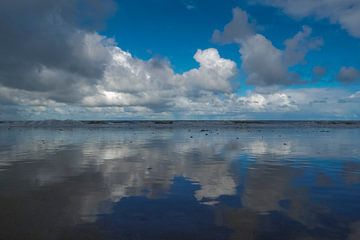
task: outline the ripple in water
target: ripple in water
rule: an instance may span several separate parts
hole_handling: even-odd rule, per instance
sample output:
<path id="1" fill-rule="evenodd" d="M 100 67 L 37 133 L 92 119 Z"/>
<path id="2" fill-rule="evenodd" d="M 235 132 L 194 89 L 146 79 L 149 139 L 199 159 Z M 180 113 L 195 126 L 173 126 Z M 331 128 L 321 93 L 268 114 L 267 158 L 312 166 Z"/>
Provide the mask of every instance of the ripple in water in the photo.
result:
<path id="1" fill-rule="evenodd" d="M 211 123 L 184 124 L 134 123 L 124 123 L 119 127 L 90 127 L 78 126 L 66 127 L 20 126 L 0 127 L 0 239 L 212 239 L 346 239 L 351 240 L 360 239 L 360 128 L 344 126 L 304 126 L 258 125 Z"/>

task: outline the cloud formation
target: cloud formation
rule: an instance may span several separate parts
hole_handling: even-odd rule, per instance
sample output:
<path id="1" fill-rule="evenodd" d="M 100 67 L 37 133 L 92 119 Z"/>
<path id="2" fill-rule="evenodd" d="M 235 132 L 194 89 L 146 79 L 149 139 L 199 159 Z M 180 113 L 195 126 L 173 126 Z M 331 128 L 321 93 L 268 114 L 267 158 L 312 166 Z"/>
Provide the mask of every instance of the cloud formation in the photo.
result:
<path id="1" fill-rule="evenodd" d="M 315 66 L 313 69 L 313 73 L 315 76 L 316 77 L 320 77 L 326 74 L 327 70 L 325 67 L 319 66 Z"/>
<path id="2" fill-rule="evenodd" d="M 353 67 L 342 67 L 339 72 L 337 76 L 337 79 L 341 82 L 347 84 L 349 84 L 354 83 L 360 80 L 360 71 Z"/>
<path id="3" fill-rule="evenodd" d="M 6 87 L 38 92 L 47 94 L 49 98 L 59 101 L 76 101 L 81 95 L 74 94 L 74 90 L 85 84 L 94 83 L 102 77 L 110 56 L 106 48 L 109 40 L 95 33 L 105 16 L 113 10 L 115 5 L 111 0 L 100 1 L 92 0 L 41 0 L 17 1 L 5 0 L 0 2 L 0 51 L 1 55 L 0 62 L 0 84 Z M 82 5 L 87 7 L 79 7 Z"/>
<path id="4" fill-rule="evenodd" d="M 137 111 L 144 112 L 171 112 L 171 108 L 175 106 L 177 97 L 191 101 L 204 96 L 228 93 L 233 92 L 233 80 L 237 73 L 237 67 L 233 61 L 222 58 L 217 50 L 212 48 L 197 51 L 193 57 L 200 67 L 181 73 L 175 73 L 167 59 L 153 58 L 146 61 L 136 58 L 116 45 L 115 40 L 101 35 L 97 32 L 104 18 L 114 10 L 115 4 L 110 0 L 103 1 L 87 0 L 55 1 L 51 0 L 29 1 L 22 3 L 6 0 L 1 2 L 0 9 L 0 52 L 3 56 L 0 60 L 0 100 L 1 108 L 20 106 L 29 106 L 25 112 L 40 114 L 50 108 L 60 113 L 69 112 L 73 109 L 81 109 L 90 108 L 95 111 L 102 107 L 107 108 L 115 107 L 127 112 Z M 8 117 L 3 110 L 1 118 Z"/>
<path id="5" fill-rule="evenodd" d="M 148 60 L 139 59 L 121 48 L 114 39 L 98 34 L 103 19 L 111 13 L 115 7 L 113 1 L 81 0 L 60 1 L 50 0 L 32 0 L 22 3 L 7 0 L 0 2 L 0 115 L 0 119 L 12 119 L 75 118 L 79 119 L 150 118 L 181 118 L 185 119 L 198 118 L 280 118 L 285 115 L 290 119 L 312 113 L 317 118 L 328 116 L 356 118 L 360 115 L 354 93 L 337 89 L 307 89 L 287 90 L 279 87 L 301 82 L 301 77 L 289 70 L 293 66 L 304 63 L 308 51 L 320 48 L 322 39 L 312 37 L 311 28 L 306 26 L 292 37 L 284 41 L 284 48 L 278 48 L 265 36 L 255 31 L 254 25 L 247 13 L 239 8 L 233 9 L 233 19 L 221 30 L 216 30 L 213 35 L 213 41 L 223 44 L 235 43 L 240 45 L 241 67 L 247 75 L 247 83 L 257 87 L 240 95 L 237 81 L 238 69 L 235 62 L 221 56 L 216 48 L 200 49 L 195 52 L 193 57 L 199 66 L 178 74 L 166 58 L 155 57 Z M 341 82 L 354 82 L 359 73 L 355 68 L 345 67 L 340 72 L 338 77 Z M 321 74 L 321 69 L 314 69 L 315 74 Z M 266 92 L 259 90 L 266 86 Z"/>
<path id="6" fill-rule="evenodd" d="M 258 1 L 259 3 L 275 7 L 280 8 L 287 14 L 293 17 L 297 18 L 314 17 L 318 19 L 328 19 L 331 23 L 335 23 L 340 25 L 344 29 L 351 35 L 355 37 L 360 38 L 360 2 L 357 0 L 316 0 L 318 1 L 310 0 L 266 0 L 264 1 Z"/>
<path id="7" fill-rule="evenodd" d="M 322 38 L 316 37 L 311 37 L 312 32 L 311 28 L 307 26 L 303 26 L 301 31 L 300 31 L 291 38 L 284 41 L 285 48 L 283 52 L 283 56 L 285 64 L 289 66 L 292 66 L 302 62 L 305 58 L 307 54 L 309 51 L 318 49 L 323 45 L 323 41 Z"/>
<path id="8" fill-rule="evenodd" d="M 181 74 L 176 74 L 167 61 L 160 59 L 152 59 L 145 61 L 135 58 L 129 53 L 124 51 L 117 47 L 112 47 L 110 51 L 112 55 L 112 61 L 106 69 L 104 79 L 96 85 L 96 92 L 85 97 L 82 102 L 85 106 L 138 106 L 155 107 L 159 109 L 170 107 L 174 104 L 174 99 L 181 97 L 198 98 L 207 92 L 212 94 L 232 92 L 231 80 L 236 76 L 237 72 L 236 64 L 233 61 L 221 58 L 217 50 L 212 48 L 204 50 L 199 50 L 195 53 L 194 58 L 199 64 L 199 68 L 189 70 Z"/>
<path id="9" fill-rule="evenodd" d="M 254 28 L 253 30 L 253 25 L 250 23 L 248 13 L 237 7 L 232 10 L 233 17 L 231 21 L 227 24 L 225 26 L 223 30 L 224 31 L 216 30 L 214 32 L 212 38 L 213 41 L 217 43 L 225 44 L 234 43 L 234 42 L 240 44 L 249 37 L 254 35 L 255 33 Z"/>
<path id="10" fill-rule="evenodd" d="M 242 66 L 248 76 L 247 79 L 247 83 L 252 85 L 259 86 L 283 85 L 287 85 L 292 83 L 295 79 L 297 82 L 296 76 L 289 73 L 286 65 L 283 60 L 283 52 L 275 47 L 273 45 L 267 38 L 260 34 L 257 34 L 242 43 L 240 50 L 241 58 L 242 62 Z"/>
<path id="11" fill-rule="evenodd" d="M 299 75 L 289 72 L 288 68 L 302 62 L 310 50 L 318 49 L 323 43 L 321 38 L 315 38 L 311 37 L 312 31 L 310 27 L 306 26 L 293 37 L 284 41 L 285 49 L 282 50 L 275 47 L 270 40 L 261 34 L 255 32 L 252 25 L 249 21 L 248 13 L 236 7 L 233 11 L 233 19 L 225 26 L 223 31 L 217 30 L 214 31 L 212 41 L 224 44 L 229 43 L 235 43 L 240 44 L 240 50 L 242 67 L 247 74 L 247 83 L 253 85 L 258 86 L 287 85 L 299 82 Z"/>

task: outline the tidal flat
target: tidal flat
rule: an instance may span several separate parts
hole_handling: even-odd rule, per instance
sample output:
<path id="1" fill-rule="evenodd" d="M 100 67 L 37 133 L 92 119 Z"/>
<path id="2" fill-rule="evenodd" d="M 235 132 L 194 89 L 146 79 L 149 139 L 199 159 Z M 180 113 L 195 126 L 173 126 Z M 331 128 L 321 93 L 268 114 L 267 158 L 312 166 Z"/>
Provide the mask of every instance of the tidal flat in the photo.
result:
<path id="1" fill-rule="evenodd" d="M 79 239 L 183 240 L 260 239 L 337 239 L 360 240 L 360 122 L 285 122 L 269 121 L 249 122 L 227 121 L 112 121 L 104 122 L 82 121 L 46 121 L 42 122 L 0 122 L 0 239 L 9 240 L 16 239 Z"/>

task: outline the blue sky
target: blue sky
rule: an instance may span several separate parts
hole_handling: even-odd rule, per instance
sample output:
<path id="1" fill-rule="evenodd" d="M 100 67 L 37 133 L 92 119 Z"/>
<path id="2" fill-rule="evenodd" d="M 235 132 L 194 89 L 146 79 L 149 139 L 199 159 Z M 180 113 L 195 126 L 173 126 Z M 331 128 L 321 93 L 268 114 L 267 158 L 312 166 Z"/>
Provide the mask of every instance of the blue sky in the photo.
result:
<path id="1" fill-rule="evenodd" d="M 251 4 L 246 1 L 217 1 L 213 0 L 201 1 L 191 1 L 177 0 L 173 1 L 159 0 L 142 1 L 138 0 L 118 0 L 119 8 L 116 15 L 109 19 L 106 29 L 102 33 L 115 39 L 123 49 L 130 51 L 134 56 L 145 59 L 158 55 L 169 58 L 173 64 L 175 69 L 179 71 L 184 71 L 197 66 L 197 62 L 191 59 L 196 50 L 214 47 L 218 49 L 222 56 L 233 60 L 240 64 L 240 58 L 236 46 L 224 46 L 212 43 L 211 39 L 214 29 L 221 29 L 232 19 L 231 12 L 233 8 L 239 7 L 247 12 L 257 23 L 259 31 L 272 41 L 275 46 L 282 48 L 284 40 L 296 34 L 304 24 L 310 26 L 316 34 L 325 40 L 321 50 L 311 53 L 307 60 L 310 65 L 327 65 L 332 68 L 339 68 L 344 65 L 354 65 L 359 67 L 359 57 L 354 59 L 354 55 L 360 56 L 360 41 L 350 35 L 337 24 L 329 24 L 329 20 L 319 20 L 311 18 L 298 20 L 290 17 L 273 7 Z M 194 7 L 188 10 L 187 6 Z"/>
<path id="2" fill-rule="evenodd" d="M 5 37 L 0 38 L 0 51 L 4 57 L 0 62 L 0 115 L 1 120 L 32 119 L 265 119 L 360 119 L 360 3 L 356 0 L 304 0 L 226 1 L 204 0 L 116 0 L 31 1 L 20 3 L 5 0 L 0 5 L 0 30 Z"/>

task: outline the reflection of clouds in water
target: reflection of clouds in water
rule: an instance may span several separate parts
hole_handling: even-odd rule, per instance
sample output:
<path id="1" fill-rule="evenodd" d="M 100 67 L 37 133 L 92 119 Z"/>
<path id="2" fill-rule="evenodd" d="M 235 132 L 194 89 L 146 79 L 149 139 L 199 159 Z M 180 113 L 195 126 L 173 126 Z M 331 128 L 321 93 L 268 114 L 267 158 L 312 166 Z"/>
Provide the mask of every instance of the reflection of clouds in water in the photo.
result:
<path id="1" fill-rule="evenodd" d="M 141 195 L 146 188 L 148 197 L 156 197 L 159 187 L 162 195 L 168 189 L 174 176 L 184 176 L 200 184 L 201 189 L 196 192 L 196 197 L 200 200 L 204 198 L 209 198 L 214 199 L 222 195 L 231 195 L 235 194 L 236 183 L 229 174 L 229 163 L 230 159 L 226 156 L 221 156 L 221 148 L 225 148 L 228 143 L 224 141 L 223 145 L 218 146 L 215 152 L 211 144 L 204 144 L 199 142 L 200 146 L 193 143 L 187 143 L 172 141 L 170 143 L 166 141 L 161 141 L 156 144 L 151 143 L 139 144 L 134 143 L 120 145 L 116 147 L 114 151 L 109 145 L 104 144 L 105 148 L 86 145 L 84 152 L 93 156 L 101 163 L 100 168 L 105 182 L 111 190 L 111 199 L 117 201 L 123 197 L 128 196 Z M 122 175 L 121 181 L 115 182 L 114 177 Z M 223 158 L 215 160 L 214 156 Z"/>
<path id="2" fill-rule="evenodd" d="M 295 176 L 288 168 L 284 167 L 271 168 L 265 165 L 259 165 L 254 168 L 250 167 L 249 169 L 248 176 L 245 181 L 245 188 L 244 193 L 242 198 L 242 202 L 244 206 L 258 212 L 269 212 L 274 210 L 278 210 L 279 206 L 279 201 L 283 199 L 287 199 L 291 186 L 290 180 Z"/>
<path id="3" fill-rule="evenodd" d="M 107 132 L 98 135 L 94 132 L 81 130 L 76 138 L 71 138 L 76 130 L 60 132 L 60 136 L 49 131 L 43 135 L 33 135 L 34 131 L 17 133 L 15 145 L 11 145 L 9 149 L 0 153 L 10 156 L 16 155 L 17 162 L 28 161 L 27 166 L 20 164 L 8 167 L 7 172 L 12 172 L 12 181 L 18 181 L 20 176 L 27 184 L 31 183 L 34 188 L 42 186 L 50 186 L 66 181 L 71 181 L 88 172 L 97 173 L 101 180 L 102 190 L 83 192 L 80 214 L 88 221 L 95 221 L 92 217 L 103 210 L 98 208 L 105 202 L 108 206 L 111 202 L 119 201 L 123 197 L 145 195 L 150 198 L 156 198 L 167 192 L 171 185 L 174 176 L 184 176 L 198 182 L 202 188 L 196 192 L 196 197 L 200 200 L 204 198 L 215 199 L 222 195 L 231 195 L 235 194 L 236 185 L 229 172 L 229 162 L 232 156 L 237 155 L 239 150 L 229 146 L 229 141 L 225 139 L 214 139 L 205 142 L 205 136 L 198 136 L 198 139 L 190 142 L 178 140 L 176 133 L 161 135 L 150 132 L 142 132 L 136 135 L 121 132 L 117 135 Z M 35 141 L 43 138 L 47 140 L 46 144 L 42 145 L 42 141 Z"/>
<path id="4" fill-rule="evenodd" d="M 348 239 L 349 240 L 359 240 L 360 238 L 360 221 L 358 221 L 350 225 L 350 231 L 351 231 L 349 236 Z"/>
<path id="5" fill-rule="evenodd" d="M 263 155 L 267 154 L 282 155 L 287 155 L 291 153 L 291 147 L 290 143 L 283 143 L 280 138 L 280 140 L 273 142 L 268 143 L 263 140 L 256 140 L 248 144 L 248 148 L 250 153 L 254 155 Z"/>
<path id="6" fill-rule="evenodd" d="M 61 131 L 35 129 L 21 131 L 11 130 L 0 133 L 1 143 L 0 154 L 5 171 L 0 172 L 0 180 L 5 179 L 17 185 L 23 185 L 18 192 L 30 187 L 32 190 L 57 188 L 72 185 L 71 191 L 59 190 L 58 195 L 69 195 L 68 197 L 62 196 L 63 204 L 56 201 L 52 204 L 73 209 L 71 216 L 62 216 L 66 223 L 66 217 L 72 218 L 74 222 L 93 222 L 97 220 L 96 215 L 100 213 L 111 213 L 112 204 L 126 197 L 144 195 L 150 199 L 157 199 L 169 192 L 175 176 L 183 176 L 199 184 L 200 188 L 194 192 L 196 200 L 209 204 L 219 201 L 219 197 L 226 195 L 231 196 L 238 194 L 237 185 L 243 185 L 243 191 L 240 197 L 244 209 L 226 209 L 217 214 L 217 221 L 236 230 L 234 236 L 249 239 L 256 226 L 258 213 L 268 213 L 272 211 L 279 211 L 309 227 L 314 227 L 316 207 L 309 202 L 308 192 L 303 189 L 295 188 L 291 183 L 302 171 L 284 163 L 284 158 L 300 156 L 313 157 L 320 152 L 324 158 L 332 156 L 342 159 L 350 154 L 352 158 L 360 155 L 353 149 L 355 137 L 360 136 L 358 131 L 336 131 L 328 133 L 313 133 L 309 130 L 303 134 L 294 134 L 281 129 L 281 135 L 271 131 L 251 132 L 239 130 L 208 132 L 208 137 L 198 129 L 188 133 L 187 129 L 159 131 L 147 130 L 136 131 L 118 130 L 95 130 L 77 129 Z M 346 161 L 342 176 L 347 183 L 355 184 L 359 182 L 359 168 L 356 162 L 350 164 Z M 241 164 L 249 164 L 244 171 L 234 171 L 233 166 L 234 161 Z M 289 200 L 292 204 L 286 209 L 278 204 L 283 200 Z M 251 157 L 250 164 L 246 162 L 245 154 Z M 87 174 L 96 175 L 96 178 L 84 178 Z M 0 190 L 7 187 L 0 184 Z"/>
<path id="7" fill-rule="evenodd" d="M 344 163 L 344 166 L 342 170 L 342 174 L 345 182 L 348 184 L 359 184 L 360 182 L 360 162 L 348 162 Z"/>
<path id="8" fill-rule="evenodd" d="M 316 205 L 310 202 L 308 190 L 304 188 L 294 187 L 294 180 L 299 177 L 302 177 L 306 170 L 295 169 L 284 164 L 275 166 L 271 164 L 267 164 L 267 157 L 272 157 L 273 155 L 260 157 L 255 163 L 249 165 L 247 175 L 244 181 L 244 191 L 241 197 L 242 204 L 245 208 L 260 214 L 268 214 L 274 211 L 282 212 L 298 222 L 310 228 L 313 228 L 318 220 L 317 214 L 325 213 L 328 209 L 323 206 Z M 282 206 L 281 202 L 286 202 L 285 206 Z"/>
<path id="9" fill-rule="evenodd" d="M 228 164 L 221 164 L 207 165 L 197 171 L 193 172 L 187 172 L 189 173 L 184 172 L 184 175 L 199 183 L 201 187 L 201 189 L 197 191 L 195 195 L 198 200 L 201 200 L 205 198 L 215 199 L 223 195 L 234 195 L 236 192 L 236 184 L 232 176 L 229 175 L 229 168 Z"/>
<path id="10" fill-rule="evenodd" d="M 324 173 L 320 172 L 317 176 L 315 182 L 317 186 L 322 187 L 330 187 L 333 183 L 331 177 L 330 177 Z"/>
<path id="11" fill-rule="evenodd" d="M 215 220 L 217 225 L 221 226 L 225 226 L 233 230 L 231 237 L 232 240 L 244 239 L 249 240 L 256 239 L 255 233 L 257 228 L 258 222 L 258 217 L 256 213 L 248 209 L 243 208 L 239 209 L 230 208 L 225 206 L 226 207 L 216 208 L 215 211 Z"/>

